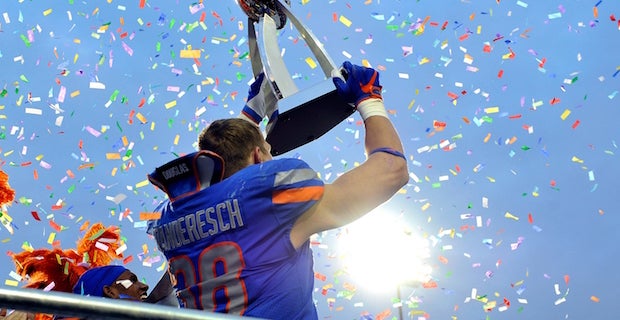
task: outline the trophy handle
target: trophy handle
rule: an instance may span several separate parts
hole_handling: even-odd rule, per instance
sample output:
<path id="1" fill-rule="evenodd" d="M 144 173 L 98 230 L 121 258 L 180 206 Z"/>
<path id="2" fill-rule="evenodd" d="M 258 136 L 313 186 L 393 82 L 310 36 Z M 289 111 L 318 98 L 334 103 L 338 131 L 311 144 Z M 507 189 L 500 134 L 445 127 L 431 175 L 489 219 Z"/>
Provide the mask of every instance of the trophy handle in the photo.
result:
<path id="1" fill-rule="evenodd" d="M 255 27 L 255 21 L 248 17 L 248 42 L 249 48 L 250 58 L 254 80 L 261 72 L 265 72 L 265 77 L 269 80 L 270 86 L 275 99 L 283 99 L 282 95 L 278 86 L 273 79 L 271 70 L 268 65 L 264 66 L 262 62 L 263 56 L 259 47 L 257 39 L 257 33 Z M 279 55 L 277 58 L 282 64 L 284 63 L 281 57 Z M 288 70 L 285 70 L 286 74 L 288 75 Z M 277 46 L 277 43 L 274 44 Z"/>
<path id="2" fill-rule="evenodd" d="M 249 41 L 248 41 L 252 70 L 255 79 L 263 70 L 263 66 L 259 49 L 256 36 L 255 23 L 248 15 L 248 35 Z"/>
<path id="3" fill-rule="evenodd" d="M 276 86 L 276 90 L 280 95 L 280 99 L 288 97 L 299 91 L 292 78 L 280 53 L 280 48 L 278 44 L 276 22 L 268 15 L 264 15 L 262 19 L 262 37 L 263 41 L 261 41 L 262 48 L 261 52 L 265 54 L 266 62 L 265 70 L 266 74 Z"/>
<path id="4" fill-rule="evenodd" d="M 326 78 L 331 78 L 333 75 L 332 71 L 338 68 L 337 67 L 328 55 L 319 39 L 300 21 L 292 14 L 288 8 L 276 0 L 276 4 L 293 24 L 300 33 L 308 46 L 316 58 L 324 73 Z"/>

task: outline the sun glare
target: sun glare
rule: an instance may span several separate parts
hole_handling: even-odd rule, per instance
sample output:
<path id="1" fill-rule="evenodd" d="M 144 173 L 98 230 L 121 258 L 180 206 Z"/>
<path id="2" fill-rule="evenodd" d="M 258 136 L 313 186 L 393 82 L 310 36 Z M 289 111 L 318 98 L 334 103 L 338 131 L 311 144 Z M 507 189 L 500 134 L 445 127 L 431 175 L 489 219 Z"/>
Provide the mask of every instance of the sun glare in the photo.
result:
<path id="1" fill-rule="evenodd" d="M 344 268 L 360 286 L 376 292 L 394 292 L 399 285 L 417 286 L 430 280 L 431 268 L 427 262 L 430 255 L 429 241 L 420 237 L 415 233 L 411 231 L 401 219 L 396 219 L 387 213 L 375 211 L 357 221 L 346 226 L 338 242 L 344 261 Z"/>

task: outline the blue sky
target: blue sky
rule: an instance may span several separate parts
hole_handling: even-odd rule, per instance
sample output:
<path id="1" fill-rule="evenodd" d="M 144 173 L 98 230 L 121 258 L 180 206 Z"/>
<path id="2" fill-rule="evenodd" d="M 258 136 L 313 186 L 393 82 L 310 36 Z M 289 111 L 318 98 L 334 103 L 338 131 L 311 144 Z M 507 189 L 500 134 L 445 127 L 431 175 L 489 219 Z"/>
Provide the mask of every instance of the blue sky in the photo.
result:
<path id="1" fill-rule="evenodd" d="M 508 319 L 613 318 L 620 279 L 613 265 L 618 222 L 616 192 L 620 188 L 617 155 L 620 77 L 615 41 L 620 33 L 620 5 L 613 1 L 312 1 L 293 1 L 291 10 L 319 37 L 335 62 L 365 63 L 380 70 L 385 103 L 404 143 L 411 177 L 408 185 L 388 203 L 365 219 L 375 226 L 351 242 L 359 225 L 323 233 L 313 241 L 317 274 L 315 298 L 321 318 L 344 319 L 398 317 L 396 284 L 378 289 L 377 285 L 393 274 L 413 275 L 407 257 L 429 268 L 434 288 L 425 288 L 418 283 L 401 284 L 404 314 L 416 319 Z M 0 85 L 7 91 L 0 99 L 0 164 L 17 194 L 17 201 L 7 209 L 15 232 L 0 228 L 0 246 L 5 252 L 20 251 L 25 242 L 35 248 L 52 246 L 47 240 L 59 240 L 62 247 L 73 247 L 85 220 L 120 225 L 127 244 L 128 267 L 153 286 L 165 266 L 153 240 L 145 235 L 139 213 L 152 211 L 163 195 L 145 182 L 147 173 L 179 154 L 195 151 L 197 134 L 213 119 L 235 116 L 243 105 L 252 71 L 247 54 L 247 19 L 233 0 L 206 0 L 195 13 L 187 1 L 138 1 L 56 1 L 52 3 L 11 0 L 0 8 Z M 356 114 L 318 140 L 284 155 L 305 159 L 328 183 L 364 159 L 361 119 Z M 311 54 L 289 23 L 278 35 L 284 58 L 297 86 L 302 90 L 323 79 L 322 72 L 306 63 Z M 0 271 L 5 279 L 4 286 L 12 286 L 12 265 L 6 255 Z M 361 264 L 375 266 L 368 276 L 355 276 L 352 269 Z M 198 60 L 182 58 L 182 50 L 201 49 Z"/>

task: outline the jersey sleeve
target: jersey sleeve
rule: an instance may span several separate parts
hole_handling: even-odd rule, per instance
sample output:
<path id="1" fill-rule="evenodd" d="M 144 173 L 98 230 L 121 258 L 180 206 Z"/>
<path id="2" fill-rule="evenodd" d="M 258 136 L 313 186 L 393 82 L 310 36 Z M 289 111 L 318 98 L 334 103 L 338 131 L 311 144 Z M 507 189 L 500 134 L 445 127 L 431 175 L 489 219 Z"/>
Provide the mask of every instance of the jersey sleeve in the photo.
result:
<path id="1" fill-rule="evenodd" d="M 283 161 L 279 161 L 274 174 L 272 197 L 272 203 L 274 210 L 274 214 L 280 225 L 287 224 L 292 224 L 300 216 L 318 201 L 323 196 L 324 188 L 324 184 L 317 174 L 308 164 L 301 160 L 295 159 L 283 159 Z"/>

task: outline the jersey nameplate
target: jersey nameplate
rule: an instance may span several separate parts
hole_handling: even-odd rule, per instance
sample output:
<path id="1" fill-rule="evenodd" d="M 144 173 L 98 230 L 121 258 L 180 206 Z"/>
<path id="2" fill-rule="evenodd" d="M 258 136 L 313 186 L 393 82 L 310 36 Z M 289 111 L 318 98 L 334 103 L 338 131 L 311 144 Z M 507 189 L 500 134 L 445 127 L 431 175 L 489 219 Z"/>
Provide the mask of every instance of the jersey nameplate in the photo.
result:
<path id="1" fill-rule="evenodd" d="M 165 169 L 161 172 L 165 180 L 166 179 L 167 180 L 180 176 L 185 173 L 187 173 L 191 170 L 188 167 L 187 163 L 181 163 L 181 164 Z"/>
<path id="2" fill-rule="evenodd" d="M 173 201 L 204 189 L 222 180 L 224 175 L 224 161 L 220 156 L 212 152 L 202 150 L 175 159 L 157 168 L 152 174 L 148 175 L 148 179 L 155 185 L 167 193 L 168 197 Z"/>

